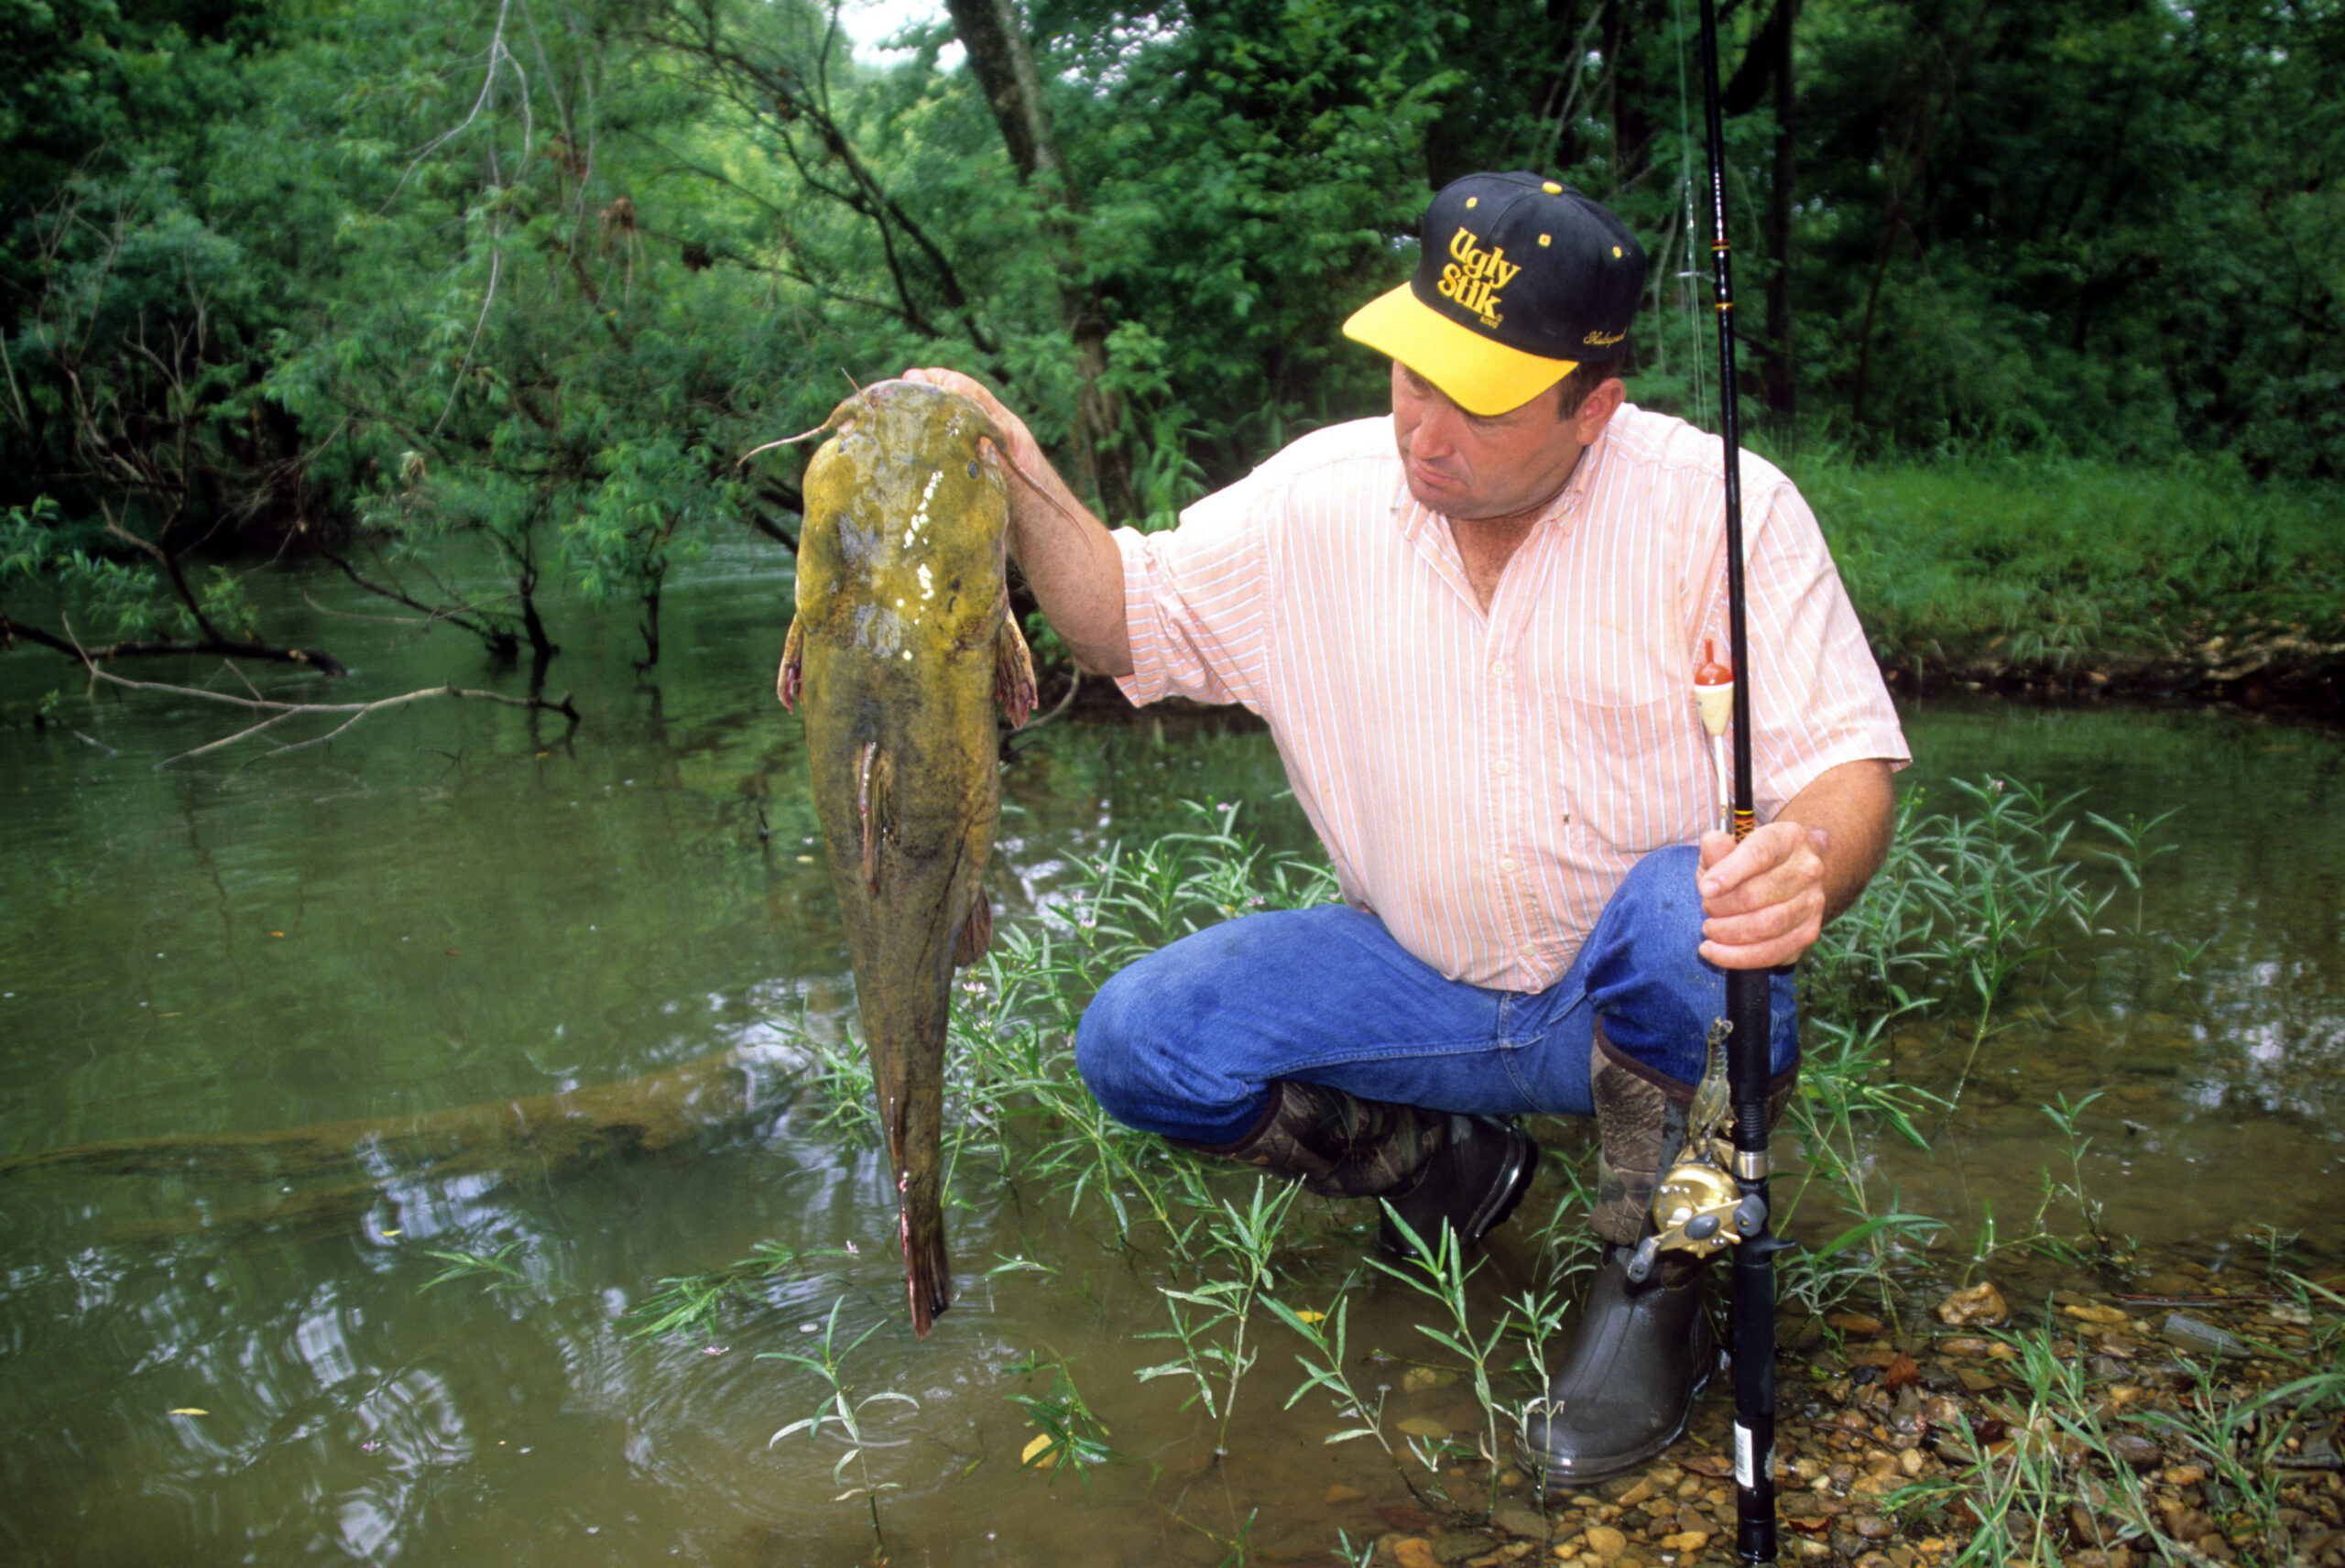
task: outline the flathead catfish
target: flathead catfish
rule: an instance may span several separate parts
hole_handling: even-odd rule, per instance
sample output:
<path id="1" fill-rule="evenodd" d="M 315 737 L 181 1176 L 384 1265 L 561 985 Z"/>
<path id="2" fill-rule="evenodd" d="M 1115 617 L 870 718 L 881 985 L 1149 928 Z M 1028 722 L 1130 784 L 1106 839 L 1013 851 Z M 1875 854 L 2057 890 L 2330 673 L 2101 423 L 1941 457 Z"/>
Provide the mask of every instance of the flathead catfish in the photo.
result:
<path id="1" fill-rule="evenodd" d="M 807 467 L 795 607 L 776 689 L 785 707 L 802 710 L 814 802 L 843 914 L 882 1126 L 900 1197 L 901 1235 L 913 1326 L 922 1337 L 952 1300 L 940 1194 L 943 1063 L 952 970 L 985 951 L 992 925 L 982 881 L 1000 806 L 995 705 L 1022 725 L 1036 698 L 1030 652 L 1009 609 L 1005 577 L 1006 440 L 975 401 L 922 382 L 876 383 L 838 406 L 823 428 L 833 432 Z"/>

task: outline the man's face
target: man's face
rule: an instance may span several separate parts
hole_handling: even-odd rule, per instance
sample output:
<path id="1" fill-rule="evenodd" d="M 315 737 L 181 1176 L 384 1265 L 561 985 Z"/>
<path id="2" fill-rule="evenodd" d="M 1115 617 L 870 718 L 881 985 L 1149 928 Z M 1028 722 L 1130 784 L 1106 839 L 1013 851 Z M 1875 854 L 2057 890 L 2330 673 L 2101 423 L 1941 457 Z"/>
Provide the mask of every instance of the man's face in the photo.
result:
<path id="1" fill-rule="evenodd" d="M 1515 409 L 1491 417 L 1469 414 L 1412 369 L 1395 360 L 1391 376 L 1396 440 L 1411 494 L 1424 506 L 1454 519 L 1509 518 L 1537 510 L 1562 490 L 1587 443 L 1600 430 L 1618 397 L 1607 402 L 1602 389 L 1583 408 L 1602 411 L 1592 422 L 1586 411 L 1568 420 L 1557 418 L 1561 387 L 1552 387 Z"/>

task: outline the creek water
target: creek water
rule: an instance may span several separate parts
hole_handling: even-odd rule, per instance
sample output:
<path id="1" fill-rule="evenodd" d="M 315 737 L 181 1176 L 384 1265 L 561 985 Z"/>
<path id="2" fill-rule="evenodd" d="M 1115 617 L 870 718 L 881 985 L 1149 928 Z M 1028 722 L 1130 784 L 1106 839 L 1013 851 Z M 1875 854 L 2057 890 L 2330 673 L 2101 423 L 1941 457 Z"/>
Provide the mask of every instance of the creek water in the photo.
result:
<path id="1" fill-rule="evenodd" d="M 235 1156 L 244 1145 L 0 1174 L 0 1555 L 25 1563 L 844 1563 L 872 1557 L 874 1506 L 894 1563 L 1214 1563 L 1249 1526 L 1251 1550 L 1311 1555 L 1381 1528 L 1359 1508 L 1405 1497 L 1371 1443 L 1324 1443 L 1337 1422 L 1316 1394 L 1293 1405 L 1292 1337 L 1270 1325 L 1217 1460 L 1213 1430 L 1177 1384 L 1132 1375 L 1168 1356 L 1160 1262 L 1054 1192 L 965 1178 L 949 1217 L 962 1297 L 925 1344 L 908 1332 L 885 1171 L 787 1090 L 806 1038 L 847 1039 L 853 994 L 803 783 L 798 729 L 769 695 L 790 593 L 787 560 L 747 547 L 724 550 L 669 589 L 662 662 L 640 675 L 632 617 L 558 605 L 551 692 L 574 691 L 583 723 L 442 698 L 374 714 L 325 746 L 260 756 L 325 724 L 173 761 L 246 723 L 233 711 L 161 693 L 96 691 L 30 651 L 1 660 L 0 1159 L 75 1145 L 400 1118 L 638 1077 L 728 1051 L 767 1099 L 663 1149 L 491 1171 L 416 1170 L 364 1146 L 337 1182 Z M 1989 1213 L 2018 1227 L 2069 1149 L 2039 1107 L 2095 1092 L 2080 1173 L 2112 1234 L 2220 1251 L 2271 1225 L 2337 1258 L 2345 1075 L 2345 738 L 2332 729 L 2189 707 L 2029 708 L 1977 700 L 1910 709 L 1911 789 L 1958 807 L 1948 779 L 2024 779 L 2121 822 L 2175 809 L 2135 893 L 2075 843 L 2089 874 L 2118 894 L 1980 1046 L 1960 1104 L 1923 1152 L 1883 1136 L 1868 1145 L 1871 1181 L 1965 1247 Z M 1310 847 L 1260 730 L 1216 713 L 1053 724 L 1009 768 L 994 890 L 1004 921 L 1029 920 L 1083 857 L 1189 822 L 1183 801 L 1246 801 L 1243 820 L 1273 848 Z M 447 682 L 518 689 L 456 633 L 393 626 L 340 580 L 270 580 L 271 624 L 351 663 L 348 681 L 253 670 L 269 692 L 354 702 Z M 624 1317 L 664 1279 L 725 1265 L 764 1243 L 856 1251 L 777 1279 L 688 1335 L 633 1336 Z M 1047 1361 L 1064 1366 L 1129 1463 L 1064 1475 L 1020 1469 Z M 1300 1300 L 1325 1300 L 1356 1269 L 1360 1217 L 1317 1204 L 1283 1257 Z M 817 1355 L 829 1324 L 854 1393 L 905 1396 L 863 1406 L 862 1443 L 771 1433 L 825 1407 L 828 1385 L 781 1353 Z M 1354 1288 L 1353 1347 L 1423 1360 L 1423 1302 L 1373 1281 Z M 1387 1417 L 1478 1424 L 1466 1386 L 1395 1367 Z M 1902 1073 L 1944 1092 L 1971 1045 L 1967 1026 L 1914 1026 L 1897 1034 Z M 1484 1307 L 1518 1264 L 1523 1219 L 1495 1238 Z M 498 1258 L 504 1271 L 442 1281 L 440 1251 Z M 1819 1195 L 1792 1229 L 1813 1239 L 1848 1222 Z M 232 687 L 212 662 L 132 675 Z M 56 724 L 24 723 L 42 691 L 63 686 Z"/>

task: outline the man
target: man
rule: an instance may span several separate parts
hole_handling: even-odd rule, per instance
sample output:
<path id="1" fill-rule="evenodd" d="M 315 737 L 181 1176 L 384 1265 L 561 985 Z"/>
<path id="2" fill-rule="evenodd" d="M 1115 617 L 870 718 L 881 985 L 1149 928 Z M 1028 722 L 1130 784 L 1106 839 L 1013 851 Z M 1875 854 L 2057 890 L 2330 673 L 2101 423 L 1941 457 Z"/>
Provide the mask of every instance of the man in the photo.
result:
<path id="1" fill-rule="evenodd" d="M 1512 1211 L 1533 1176 L 1537 1152 L 1514 1113 L 1594 1114 L 1604 1148 L 1596 1228 L 1607 1250 L 1574 1350 L 1523 1427 L 1517 1452 L 1559 1486 L 1601 1479 L 1645 1464 L 1675 1438 L 1714 1357 L 1695 1259 L 1671 1253 L 1642 1284 L 1627 1279 L 1626 1255 L 1648 1232 L 1655 1174 L 1674 1160 L 1729 968 L 1772 968 L 1778 1106 L 1797 1055 L 1790 965 L 1879 866 L 1892 821 L 1890 771 L 1907 756 L 1884 690 L 1808 509 L 1777 470 L 1743 459 L 1760 828 L 1740 845 L 1718 829 L 1719 801 L 1691 682 L 1707 644 L 1725 645 L 1721 444 L 1682 422 L 1629 406 L 1615 370 L 1643 282 L 1644 255 L 1609 211 L 1557 183 L 1518 173 L 1467 177 L 1435 196 L 1413 279 L 1357 312 L 1346 334 L 1391 355 L 1392 415 L 1310 434 L 1160 535 L 1107 531 L 1049 471 L 1025 429 L 965 376 L 913 373 L 982 397 L 1051 501 L 1015 487 L 1010 546 L 1047 615 L 1079 660 L 1145 703 L 1167 692 L 1244 704 L 1268 720 L 1298 798 L 1333 857 L 1344 904 L 1246 917 L 1198 932 L 1129 967 L 1100 991 L 1078 1029 L 1078 1066 L 1103 1105 L 1129 1125 L 1295 1177 L 1318 1193 L 1380 1199 L 1423 1237 L 1449 1227 L 1468 1246 Z"/>

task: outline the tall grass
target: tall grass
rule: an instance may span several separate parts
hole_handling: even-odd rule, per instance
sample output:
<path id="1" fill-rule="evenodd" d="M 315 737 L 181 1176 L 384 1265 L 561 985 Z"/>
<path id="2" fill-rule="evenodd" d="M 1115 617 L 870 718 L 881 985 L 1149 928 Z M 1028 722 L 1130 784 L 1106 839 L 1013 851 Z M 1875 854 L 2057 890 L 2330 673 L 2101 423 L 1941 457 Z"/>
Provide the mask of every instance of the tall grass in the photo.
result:
<path id="1" fill-rule="evenodd" d="M 1074 1072 L 1073 1033 L 1084 1006 L 1104 980 L 1129 960 L 1188 931 L 1248 910 L 1325 901 L 1336 889 L 1324 863 L 1267 853 L 1238 825 L 1237 807 L 1197 808 L 1186 831 L 1104 852 L 1048 899 L 1041 918 L 998 931 L 994 953 L 965 973 L 956 991 L 947 1068 L 949 1186 L 1011 1181 L 1111 1225 L 1162 1300 L 1151 1323 L 1129 1331 L 1172 1352 L 1140 1376 L 1182 1383 L 1205 1415 L 1205 1474 L 1242 1434 L 1230 1420 L 1246 1379 L 1293 1361 L 1302 1376 L 1292 1399 L 1324 1395 L 1343 1423 L 1328 1441 L 1373 1440 L 1423 1501 L 1475 1511 L 1442 1481 L 1452 1466 L 1481 1461 L 1476 1501 L 1495 1508 L 1508 1424 L 1543 1388 L 1570 1274 L 1587 1266 L 1587 1173 L 1562 1167 L 1564 1195 L 1549 1217 L 1527 1211 L 1509 1234 L 1511 1249 L 1536 1253 L 1519 1299 L 1498 1304 L 1455 1250 L 1384 1270 L 1419 1300 L 1422 1336 L 1470 1380 L 1488 1419 L 1478 1443 L 1398 1441 L 1386 1423 L 1384 1385 L 1360 1376 L 1355 1294 L 1380 1276 L 1353 1265 L 1340 1280 L 1293 1269 L 1292 1233 L 1334 1212 L 1239 1165 L 1199 1160 L 1118 1125 L 1100 1111 Z M 1948 810 L 1910 794 L 1889 861 L 1858 906 L 1836 923 L 1802 969 L 1806 1064 L 1789 1116 L 1802 1166 L 1775 1183 L 1783 1220 L 1827 1236 L 1779 1265 L 1785 1296 L 1816 1311 L 1860 1293 L 1889 1301 L 1911 1288 L 1928 1233 L 1945 1226 L 1881 1188 L 1876 1146 L 1886 1138 L 1927 1147 L 1937 1116 L 1959 1096 L 1969 1062 L 1944 1094 L 1906 1083 L 1896 1060 L 1901 1030 L 1919 1016 L 1972 1058 L 1999 1028 L 2018 982 L 2060 961 L 2055 933 L 2093 924 L 2123 873 L 2156 856 L 2156 823 L 2104 824 L 2105 852 L 2079 853 L 2067 801 L 2003 780 L 1954 785 Z M 2068 1179 L 2045 1178 L 2046 1205 L 2023 1237 L 1971 1250 L 2029 1245 L 2077 1262 L 2107 1247 L 2083 1181 L 2074 1105 L 2052 1113 L 2069 1136 Z M 773 1253 L 694 1280 L 668 1280 L 638 1318 L 653 1331 L 678 1332 L 813 1258 Z M 815 1115 L 846 1133 L 872 1134 L 869 1073 L 856 1051 L 823 1057 Z M 2054 1198 L 2084 1219 L 2083 1246 L 2053 1233 Z M 1109 1450 L 1059 1437 L 1078 1464 L 1109 1462 Z M 838 1421 L 838 1389 L 815 1390 Z M 1031 1412 L 1074 1408 L 1055 1394 Z"/>
<path id="2" fill-rule="evenodd" d="M 2185 463 L 2152 470 L 2036 453 L 1860 467 L 1832 455 L 1793 467 L 1817 516 L 1876 654 L 1886 666 L 1925 681 L 1936 676 L 2011 671 L 2068 679 L 2090 671 L 2167 665 L 2224 670 L 2254 657 L 2257 645 L 2285 659 L 2320 659 L 2345 637 L 2345 491 L 2256 484 L 2220 465 Z"/>

